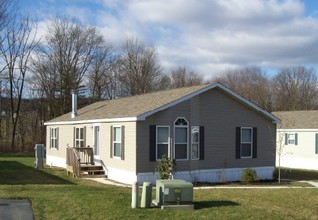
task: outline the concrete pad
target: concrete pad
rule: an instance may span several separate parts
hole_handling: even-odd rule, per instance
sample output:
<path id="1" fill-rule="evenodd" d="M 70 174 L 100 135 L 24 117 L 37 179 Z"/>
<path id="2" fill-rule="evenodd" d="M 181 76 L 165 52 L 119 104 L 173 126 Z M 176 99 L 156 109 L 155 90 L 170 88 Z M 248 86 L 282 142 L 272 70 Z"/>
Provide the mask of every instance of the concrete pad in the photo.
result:
<path id="1" fill-rule="evenodd" d="M 34 219 L 31 204 L 32 203 L 28 200 L 20 200 L 4 199 L 0 199 L 0 219 L 7 220 L 32 220 Z"/>

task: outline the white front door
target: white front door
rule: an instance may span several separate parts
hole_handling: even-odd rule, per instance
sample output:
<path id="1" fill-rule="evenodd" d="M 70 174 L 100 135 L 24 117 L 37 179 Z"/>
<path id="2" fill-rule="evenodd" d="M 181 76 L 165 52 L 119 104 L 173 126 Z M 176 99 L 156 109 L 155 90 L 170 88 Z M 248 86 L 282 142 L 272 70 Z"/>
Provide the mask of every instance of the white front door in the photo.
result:
<path id="1" fill-rule="evenodd" d="M 94 126 L 94 155 L 99 155 L 99 151 L 100 139 L 100 126 Z"/>

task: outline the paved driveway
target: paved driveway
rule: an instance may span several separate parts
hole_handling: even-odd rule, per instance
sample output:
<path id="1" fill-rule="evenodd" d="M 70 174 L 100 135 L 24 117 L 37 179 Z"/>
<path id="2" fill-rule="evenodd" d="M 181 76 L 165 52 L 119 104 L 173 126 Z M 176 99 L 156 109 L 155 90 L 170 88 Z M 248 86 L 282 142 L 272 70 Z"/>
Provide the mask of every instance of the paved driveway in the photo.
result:
<path id="1" fill-rule="evenodd" d="M 33 212 L 31 206 L 31 202 L 28 200 L 14 200 L 4 199 L 0 199 L 0 219 L 7 220 L 33 220 Z"/>

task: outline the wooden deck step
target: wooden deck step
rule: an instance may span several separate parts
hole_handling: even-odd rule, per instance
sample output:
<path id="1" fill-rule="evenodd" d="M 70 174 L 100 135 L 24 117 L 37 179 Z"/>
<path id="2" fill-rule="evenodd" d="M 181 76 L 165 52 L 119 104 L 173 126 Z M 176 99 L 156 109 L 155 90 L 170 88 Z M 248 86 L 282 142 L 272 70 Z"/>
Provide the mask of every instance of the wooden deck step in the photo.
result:
<path id="1" fill-rule="evenodd" d="M 81 177 L 84 178 L 98 178 L 105 177 L 105 171 L 104 171 L 102 166 L 92 165 L 81 165 Z"/>

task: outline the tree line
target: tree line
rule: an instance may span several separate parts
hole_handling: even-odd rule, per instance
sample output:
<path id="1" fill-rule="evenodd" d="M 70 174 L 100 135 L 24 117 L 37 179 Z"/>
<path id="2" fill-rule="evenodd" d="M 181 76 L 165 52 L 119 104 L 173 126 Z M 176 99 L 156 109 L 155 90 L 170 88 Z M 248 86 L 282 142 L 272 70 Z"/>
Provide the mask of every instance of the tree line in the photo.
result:
<path id="1" fill-rule="evenodd" d="M 218 81 L 268 111 L 279 110 L 296 110 L 317 108 L 318 87 L 315 69 L 302 66 L 296 67 L 288 67 L 280 69 L 277 74 L 271 77 L 261 68 L 255 66 L 229 70 L 216 77 L 209 79 L 183 66 L 177 66 L 169 70 L 164 69 L 160 62 L 156 46 L 142 41 L 136 37 L 128 37 L 117 47 L 108 42 L 96 27 L 84 25 L 74 19 L 59 17 L 51 19 L 47 26 L 47 30 L 45 36 L 38 36 L 36 23 L 26 16 L 21 15 L 15 8 L 16 0 L 0 0 L 0 124 L 0 151 L 30 150 L 36 143 L 45 143 L 45 129 L 43 122 L 69 112 L 71 108 L 71 90 L 77 90 L 80 95 L 79 105 L 83 106 L 96 101 L 140 94 L 155 91 L 209 83 Z"/>

